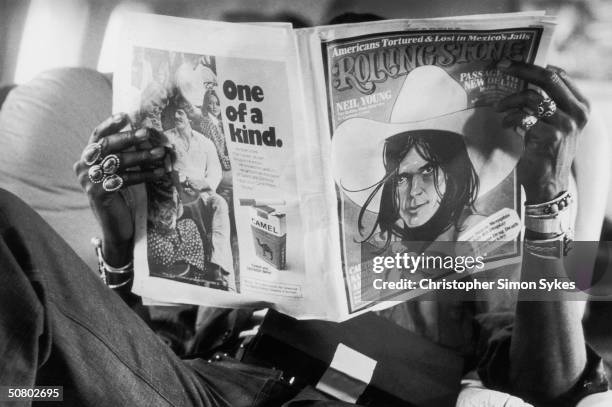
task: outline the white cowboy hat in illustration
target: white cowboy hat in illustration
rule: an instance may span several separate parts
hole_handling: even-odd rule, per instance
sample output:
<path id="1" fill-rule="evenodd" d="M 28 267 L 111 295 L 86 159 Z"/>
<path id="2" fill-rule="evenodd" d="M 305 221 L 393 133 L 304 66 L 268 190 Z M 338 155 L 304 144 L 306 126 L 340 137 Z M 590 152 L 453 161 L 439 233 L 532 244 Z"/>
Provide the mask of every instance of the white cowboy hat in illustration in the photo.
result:
<path id="1" fill-rule="evenodd" d="M 210 68 L 201 64 L 196 65 L 195 68 L 190 63 L 184 63 L 177 69 L 176 76 L 176 85 L 183 97 L 193 106 L 202 106 L 203 98 L 209 84 L 216 84 L 217 80 L 216 76 Z"/>
<path id="2" fill-rule="evenodd" d="M 501 125 L 502 116 L 490 107 L 480 107 L 468 108 L 467 93 L 444 69 L 434 66 L 420 66 L 407 75 L 393 107 L 389 122 L 382 122 L 361 118 L 347 119 L 338 126 L 332 138 L 332 173 L 336 182 L 351 200 L 361 207 L 376 185 L 384 178 L 383 149 L 386 140 L 395 134 L 423 130 L 446 130 L 463 135 L 470 159 L 479 178 L 479 198 L 503 180 L 515 167 L 523 148 L 521 138 L 512 129 L 503 129 Z M 371 200 L 368 210 L 378 212 L 380 204 L 380 193 Z"/>

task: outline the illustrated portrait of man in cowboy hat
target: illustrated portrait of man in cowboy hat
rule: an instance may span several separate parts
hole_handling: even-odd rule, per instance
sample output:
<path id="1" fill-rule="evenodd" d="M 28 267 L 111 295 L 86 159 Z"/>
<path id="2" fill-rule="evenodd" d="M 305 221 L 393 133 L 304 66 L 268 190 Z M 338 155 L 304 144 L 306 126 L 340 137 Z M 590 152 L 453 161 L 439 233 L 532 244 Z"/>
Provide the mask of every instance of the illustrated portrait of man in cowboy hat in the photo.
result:
<path id="1" fill-rule="evenodd" d="M 502 128 L 501 119 L 492 107 L 474 103 L 459 82 L 443 69 L 435 66 L 420 66 L 407 75 L 386 122 L 362 118 L 350 118 L 339 124 L 332 138 L 332 170 L 336 183 L 353 209 L 345 211 L 344 220 L 354 219 L 354 241 L 373 246 L 373 251 L 381 253 L 389 249 L 392 242 L 427 242 L 460 240 L 463 233 L 505 206 L 516 211 L 516 184 L 513 172 L 522 148 L 520 138 L 510 130 Z"/>
<path id="2" fill-rule="evenodd" d="M 377 225 L 385 236 L 387 246 L 393 235 L 405 240 L 431 241 L 437 239 L 439 235 L 458 223 L 465 209 L 473 204 L 478 191 L 478 177 L 470 161 L 462 136 L 456 133 L 438 130 L 422 130 L 420 131 L 399 133 L 387 139 L 384 146 L 383 158 L 386 172 L 385 178 L 371 193 L 369 199 L 381 191 L 380 208 L 377 221 Z M 363 230 L 363 216 L 368 207 L 364 205 L 361 209 L 358 221 Z"/>

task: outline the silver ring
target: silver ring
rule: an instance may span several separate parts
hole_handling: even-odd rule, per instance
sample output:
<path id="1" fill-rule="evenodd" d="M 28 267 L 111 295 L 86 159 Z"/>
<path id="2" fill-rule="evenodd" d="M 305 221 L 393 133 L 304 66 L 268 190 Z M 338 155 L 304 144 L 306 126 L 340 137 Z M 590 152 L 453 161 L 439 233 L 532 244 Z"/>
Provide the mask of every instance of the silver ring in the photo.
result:
<path id="1" fill-rule="evenodd" d="M 556 112 L 557 108 L 556 104 L 553 100 L 549 98 L 545 98 L 538 104 L 537 109 L 537 117 L 542 118 L 550 117 L 554 115 Z"/>
<path id="2" fill-rule="evenodd" d="M 530 130 L 538 121 L 538 117 L 531 115 L 525 115 L 522 119 L 520 124 L 520 128 L 526 132 Z"/>
<path id="3" fill-rule="evenodd" d="M 96 165 L 91 166 L 88 171 L 88 176 L 91 182 L 95 184 L 102 182 L 104 178 L 104 173 L 102 168 L 100 165 L 96 164 Z"/>
<path id="4" fill-rule="evenodd" d="M 110 175 L 115 174 L 118 170 L 120 166 L 120 160 L 118 156 L 114 154 L 110 154 L 103 159 L 100 165 L 105 175 Z"/>
<path id="5" fill-rule="evenodd" d="M 83 151 L 82 158 L 86 165 L 91 165 L 95 164 L 100 160 L 102 153 L 102 145 L 99 143 L 92 143 L 87 145 Z"/>
<path id="6" fill-rule="evenodd" d="M 107 192 L 113 192 L 118 190 L 122 188 L 124 181 L 122 177 L 116 174 L 112 174 L 107 176 L 103 178 L 102 185 L 103 189 Z"/>

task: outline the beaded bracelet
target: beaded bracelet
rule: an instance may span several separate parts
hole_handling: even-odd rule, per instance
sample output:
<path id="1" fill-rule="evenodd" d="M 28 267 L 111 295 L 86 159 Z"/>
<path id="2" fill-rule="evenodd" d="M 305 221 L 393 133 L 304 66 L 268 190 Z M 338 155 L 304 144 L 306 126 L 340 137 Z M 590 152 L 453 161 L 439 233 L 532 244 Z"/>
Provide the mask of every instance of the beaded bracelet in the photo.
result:
<path id="1" fill-rule="evenodd" d="M 525 204 L 525 215 L 538 217 L 539 216 L 545 216 L 554 215 L 567 208 L 573 201 L 572 195 L 568 192 L 564 192 L 558 197 L 550 201 L 538 204 Z"/>
<path id="2" fill-rule="evenodd" d="M 131 261 L 127 264 L 121 267 L 113 267 L 106 262 L 102 254 L 101 246 L 101 240 L 98 238 L 92 238 L 91 242 L 94 246 L 98 261 L 98 269 L 100 277 L 106 286 L 112 289 L 116 289 L 127 285 L 132 281 L 134 269 L 133 265 L 133 261 Z M 111 284 L 109 281 L 109 274 L 114 275 L 126 275 L 127 279 L 117 284 Z"/>

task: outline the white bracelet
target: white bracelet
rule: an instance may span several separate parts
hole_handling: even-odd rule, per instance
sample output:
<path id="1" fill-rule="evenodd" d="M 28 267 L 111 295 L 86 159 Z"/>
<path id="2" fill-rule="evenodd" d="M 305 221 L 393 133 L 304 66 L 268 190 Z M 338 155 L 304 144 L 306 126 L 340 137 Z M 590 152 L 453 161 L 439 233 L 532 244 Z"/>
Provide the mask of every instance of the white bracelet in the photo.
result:
<path id="1" fill-rule="evenodd" d="M 114 289 L 122 287 L 126 285 L 132 281 L 132 277 L 131 277 L 125 281 L 118 284 L 110 284 L 107 282 L 105 282 L 108 288 Z"/>
<path id="2" fill-rule="evenodd" d="M 133 272 L 133 262 L 131 261 L 127 264 L 124 266 L 118 268 L 111 266 L 103 259 L 102 259 L 104 266 L 106 272 L 114 274 L 125 274 Z"/>
<path id="3" fill-rule="evenodd" d="M 545 215 L 537 216 L 529 215 L 525 216 L 525 226 L 528 230 L 542 234 L 556 234 L 554 235 L 565 233 L 572 229 L 571 212 L 567 208 L 553 215 Z"/>

